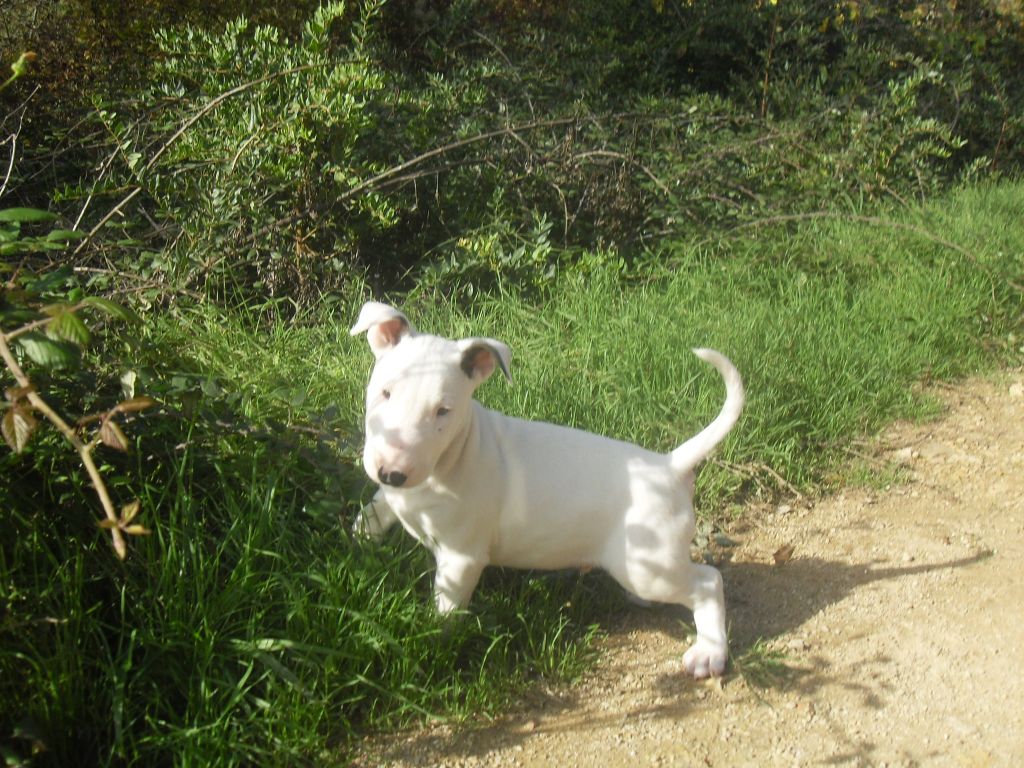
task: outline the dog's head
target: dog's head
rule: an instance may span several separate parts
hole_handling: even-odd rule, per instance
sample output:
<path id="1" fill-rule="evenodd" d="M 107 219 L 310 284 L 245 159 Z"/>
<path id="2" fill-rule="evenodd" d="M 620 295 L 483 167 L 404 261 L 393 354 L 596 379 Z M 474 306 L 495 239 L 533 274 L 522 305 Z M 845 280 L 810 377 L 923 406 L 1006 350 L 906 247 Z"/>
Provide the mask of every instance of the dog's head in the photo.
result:
<path id="1" fill-rule="evenodd" d="M 376 361 L 367 389 L 363 465 L 370 478 L 385 485 L 406 488 L 416 487 L 428 478 L 454 441 L 463 437 L 470 418 L 473 393 L 498 367 L 509 380 L 510 350 L 502 342 L 486 338 L 471 338 L 455 341 L 416 332 L 406 316 L 389 305 L 367 301 L 351 331 L 352 336 L 365 332 Z"/>

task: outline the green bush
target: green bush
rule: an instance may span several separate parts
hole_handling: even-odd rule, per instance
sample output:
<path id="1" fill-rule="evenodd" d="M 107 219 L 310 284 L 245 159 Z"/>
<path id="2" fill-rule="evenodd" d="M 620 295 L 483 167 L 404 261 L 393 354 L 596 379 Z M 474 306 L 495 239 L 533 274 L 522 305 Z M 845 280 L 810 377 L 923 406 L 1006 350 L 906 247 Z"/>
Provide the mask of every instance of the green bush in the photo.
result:
<path id="1" fill-rule="evenodd" d="M 285 296 L 301 306 L 362 276 L 381 286 L 402 285 L 429 266 L 432 282 L 487 287 L 517 279 L 541 285 L 560 266 L 559 259 L 535 257 L 538 222 L 562 255 L 613 248 L 629 260 L 667 235 L 704 239 L 753 220 L 867 204 L 905 205 L 966 174 L 1018 167 L 1019 73 L 1009 63 L 1019 41 L 1018 26 L 986 23 L 987 16 L 955 11 L 970 27 L 929 24 L 875 6 L 853 19 L 816 0 L 753 7 L 740 3 L 656 4 L 621 1 L 612 4 L 584 3 L 563 11 L 494 18 L 483 5 L 470 2 L 408 14 L 405 7 L 323 8 L 297 39 L 241 19 L 216 32 L 188 26 L 161 32 L 149 89 L 126 101 L 112 101 L 98 112 L 123 168 L 101 187 L 69 191 L 63 200 L 138 187 L 153 229 L 132 217 L 119 232 L 157 244 L 124 252 L 121 268 L 167 286 L 250 302 Z M 986 42 L 973 58 L 963 51 L 980 33 Z M 1002 98 L 999 116 L 983 105 Z"/>
<path id="2" fill-rule="evenodd" d="M 342 4 L 323 6 L 306 25 L 298 43 L 287 42 L 277 29 L 237 20 L 215 34 L 193 27 L 160 33 L 158 59 L 150 74 L 152 88 L 142 95 L 142 108 L 159 107 L 146 121 L 129 121 L 113 110 L 101 109 L 97 115 L 119 143 L 131 182 L 144 189 L 157 207 L 156 215 L 176 231 L 176 244 L 165 253 L 153 253 L 134 270 L 179 286 L 199 287 L 216 295 L 280 295 L 284 286 L 297 301 L 317 294 L 320 283 L 330 284 L 352 264 L 353 231 L 387 225 L 394 215 L 386 200 L 371 191 L 344 201 L 345 192 L 374 172 L 374 167 L 359 160 L 356 148 L 375 127 L 370 104 L 385 84 L 377 65 L 368 59 L 364 37 L 372 7 L 363 20 L 347 25 Z M 343 27 L 345 45 L 331 36 L 335 25 Z"/>

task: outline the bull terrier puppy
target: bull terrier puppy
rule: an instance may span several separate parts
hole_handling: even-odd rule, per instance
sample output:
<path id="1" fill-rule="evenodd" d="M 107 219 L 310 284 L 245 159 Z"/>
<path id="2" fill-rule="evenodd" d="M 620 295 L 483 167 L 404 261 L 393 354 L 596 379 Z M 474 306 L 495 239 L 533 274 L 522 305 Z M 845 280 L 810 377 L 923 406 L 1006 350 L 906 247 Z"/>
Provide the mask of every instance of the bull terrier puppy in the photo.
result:
<path id="1" fill-rule="evenodd" d="M 381 488 L 356 519 L 355 531 L 378 539 L 395 522 L 433 552 L 436 560 L 435 600 L 442 614 L 466 607 L 486 565 L 534 569 L 603 568 L 627 590 L 642 600 L 681 604 L 693 610 L 697 638 L 683 656 L 685 670 L 697 678 L 724 674 L 727 652 L 723 583 L 716 568 L 691 562 L 689 547 L 696 529 L 692 500 L 696 467 L 730 431 L 742 413 L 744 391 L 740 375 L 730 361 L 714 350 L 698 349 L 693 352 L 720 372 L 727 392 L 722 410 L 708 426 L 667 455 L 572 428 L 510 417 L 483 407 L 472 398 L 476 389 L 498 368 L 509 379 L 510 350 L 503 342 L 487 338 L 452 340 L 417 332 L 402 311 L 378 302 L 365 303 L 350 334 L 365 333 L 376 360 L 366 392 L 364 470 Z"/>

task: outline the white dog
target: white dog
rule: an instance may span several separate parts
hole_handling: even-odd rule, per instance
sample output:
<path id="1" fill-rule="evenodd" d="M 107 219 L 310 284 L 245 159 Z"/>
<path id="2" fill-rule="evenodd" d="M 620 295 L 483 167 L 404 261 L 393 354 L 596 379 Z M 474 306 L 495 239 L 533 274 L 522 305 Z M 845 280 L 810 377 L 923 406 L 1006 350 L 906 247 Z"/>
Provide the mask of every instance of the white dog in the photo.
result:
<path id="1" fill-rule="evenodd" d="M 724 376 L 727 394 L 723 409 L 707 428 L 668 454 L 654 453 L 631 444 L 556 425 L 520 420 L 486 409 L 473 399 L 474 390 L 498 368 L 509 378 L 510 350 L 501 342 L 480 337 L 455 341 L 416 332 L 405 315 L 390 306 L 370 301 L 363 306 L 351 335 L 366 332 L 376 360 L 367 391 L 363 463 L 367 474 L 382 486 L 355 522 L 357 532 L 379 538 L 396 520 L 436 557 L 435 600 L 440 613 L 466 607 L 485 565 L 538 569 L 603 567 L 628 591 L 645 600 L 682 604 L 693 610 L 697 639 L 684 655 L 685 669 L 697 678 L 723 674 L 728 656 L 722 578 L 715 568 L 690 562 L 689 546 L 696 529 L 692 503 L 695 468 L 728 433 L 739 417 L 745 396 L 739 373 L 725 357 L 711 350 L 694 350 Z"/>

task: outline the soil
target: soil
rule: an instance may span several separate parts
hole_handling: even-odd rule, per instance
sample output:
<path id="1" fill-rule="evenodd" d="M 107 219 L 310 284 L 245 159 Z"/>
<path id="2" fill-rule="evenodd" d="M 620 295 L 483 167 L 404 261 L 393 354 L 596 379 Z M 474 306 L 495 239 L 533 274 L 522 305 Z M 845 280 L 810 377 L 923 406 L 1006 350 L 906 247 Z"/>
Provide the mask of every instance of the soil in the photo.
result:
<path id="1" fill-rule="evenodd" d="M 368 742 L 355 763 L 360 766 L 812 766 L 1020 766 L 1024 758 L 1024 371 L 1013 371 L 992 380 L 973 380 L 938 392 L 947 407 L 943 418 L 923 425 L 895 424 L 870 444 L 853 449 L 882 478 L 900 468 L 892 485 L 883 489 L 848 487 L 835 496 L 752 511 L 728 535 L 733 542 L 722 565 L 731 627 L 733 664 L 724 679 L 696 683 L 682 674 L 681 654 L 687 644 L 686 611 L 675 607 L 630 608 L 619 626 L 609 628 L 599 667 L 577 685 L 530 692 L 511 713 L 493 722 L 434 726 Z M 766 655 L 750 649 L 759 637 L 784 655 L 782 670 L 765 688 L 754 685 L 752 667 Z"/>

